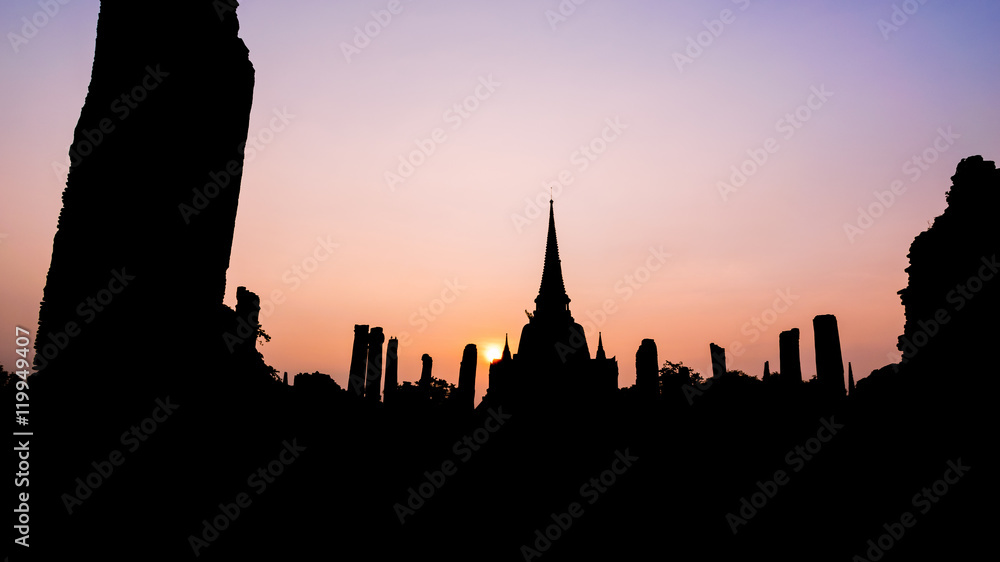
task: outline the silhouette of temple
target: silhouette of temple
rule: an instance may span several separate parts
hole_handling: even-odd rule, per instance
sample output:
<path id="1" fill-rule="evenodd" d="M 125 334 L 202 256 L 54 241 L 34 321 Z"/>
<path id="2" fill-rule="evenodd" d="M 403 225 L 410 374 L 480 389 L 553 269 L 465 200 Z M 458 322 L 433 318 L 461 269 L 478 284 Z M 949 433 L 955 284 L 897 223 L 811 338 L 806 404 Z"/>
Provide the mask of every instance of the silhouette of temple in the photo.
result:
<path id="1" fill-rule="evenodd" d="M 522 329 L 517 352 L 511 356 L 506 342 L 503 356 L 490 365 L 488 401 L 515 406 L 536 403 L 544 404 L 570 397 L 605 396 L 617 390 L 618 366 L 615 358 L 607 358 L 600 340 L 596 358 L 591 358 L 584 330 L 573 318 L 569 307 L 570 299 L 566 292 L 558 250 L 553 204 L 551 200 L 545 254 L 541 281 L 533 313 L 528 313 L 528 322 Z"/>
<path id="2" fill-rule="evenodd" d="M 31 428 L 41 439 L 30 452 L 32 549 L 37 559 L 172 560 L 306 560 L 318 558 L 393 560 L 433 556 L 436 561 L 464 560 L 553 560 L 666 558 L 672 560 L 882 560 L 937 560 L 974 560 L 993 546 L 996 369 L 987 353 L 996 340 L 999 171 L 977 155 L 959 164 L 945 213 L 911 245 L 908 287 L 900 292 L 907 317 L 899 345 L 906 373 L 887 366 L 855 383 L 851 363 L 847 364 L 848 397 L 843 397 L 843 356 L 835 317 L 815 317 L 816 384 L 803 384 L 798 328 L 780 333 L 779 373 L 763 367 L 768 384 L 725 370 L 725 349 L 712 345 L 714 383 L 695 385 L 700 375 L 669 361 L 660 370 L 654 339 L 643 340 L 636 354 L 636 389 L 617 392 L 618 362 L 605 354 L 601 336 L 592 360 L 584 332 L 569 313 L 551 205 L 541 286 L 514 355 L 508 343 L 489 371 L 488 406 L 469 412 L 475 399 L 477 347 L 466 345 L 457 387 L 432 376 L 432 357 L 423 354 L 420 383 L 398 385 L 399 340 L 386 338 L 382 328 L 356 325 L 348 389 L 319 372 L 297 374 L 292 385 L 245 374 L 265 367 L 254 343 L 262 334 L 259 296 L 239 287 L 235 310 L 222 305 L 254 76 L 238 31 L 235 0 L 192 0 L 183 2 L 102 2 L 92 83 L 74 137 L 74 149 L 101 130 L 108 104 L 137 85 L 156 85 L 70 172 L 40 315 L 36 346 L 41 374 L 31 376 Z M 548 405 L 577 406 L 593 396 L 610 398 L 576 416 Z M 242 376 L 211 385 L 217 374 Z M 147 388 L 151 378 L 173 383 Z M 789 469 L 774 472 L 782 457 Z"/>

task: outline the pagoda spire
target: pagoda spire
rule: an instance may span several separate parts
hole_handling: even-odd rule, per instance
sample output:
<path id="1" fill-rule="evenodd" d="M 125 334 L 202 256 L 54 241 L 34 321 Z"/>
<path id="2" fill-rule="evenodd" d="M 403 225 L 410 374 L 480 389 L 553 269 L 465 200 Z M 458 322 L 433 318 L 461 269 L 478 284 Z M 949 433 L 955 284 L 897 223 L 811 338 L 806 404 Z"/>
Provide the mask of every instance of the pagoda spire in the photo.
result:
<path id="1" fill-rule="evenodd" d="M 570 300 L 566 292 L 563 280 L 554 220 L 553 200 L 550 198 L 550 208 L 545 258 L 539 293 L 535 300 L 536 306 L 536 313 L 544 310 L 549 311 L 567 311 Z"/>
<path id="2" fill-rule="evenodd" d="M 595 359 L 602 360 L 606 359 L 606 355 L 605 351 L 603 347 L 602 335 L 599 331 L 599 340 Z"/>
<path id="3" fill-rule="evenodd" d="M 505 333 L 505 344 L 502 355 L 501 361 L 508 361 L 512 359 L 508 341 L 508 337 Z"/>

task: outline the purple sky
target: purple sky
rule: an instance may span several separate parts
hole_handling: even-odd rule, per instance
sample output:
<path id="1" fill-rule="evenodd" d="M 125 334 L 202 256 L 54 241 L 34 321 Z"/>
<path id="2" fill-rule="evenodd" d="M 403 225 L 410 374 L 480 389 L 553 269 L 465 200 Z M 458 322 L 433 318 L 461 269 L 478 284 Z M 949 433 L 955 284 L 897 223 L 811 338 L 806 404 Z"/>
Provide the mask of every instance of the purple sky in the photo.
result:
<path id="1" fill-rule="evenodd" d="M 241 31 L 257 73 L 247 161 L 225 301 L 234 305 L 236 286 L 246 286 L 265 298 L 264 329 L 274 338 L 261 348 L 269 364 L 289 373 L 320 370 L 345 383 L 354 323 L 376 325 L 400 339 L 400 379 L 416 380 L 422 352 L 435 357 L 435 375 L 456 383 L 463 345 L 476 342 L 482 354 L 476 395 L 487 389 L 486 350 L 510 334 L 513 349 L 538 289 L 544 251 L 548 186 L 553 186 L 563 270 L 574 317 L 587 328 L 592 350 L 600 330 L 609 356 L 618 356 L 622 387 L 634 383 L 634 354 L 642 338 L 655 338 L 662 360 L 679 361 L 710 374 L 709 342 L 729 350 L 729 366 L 759 376 L 766 359 L 778 370 L 778 331 L 801 329 L 803 374 L 814 374 L 812 317 L 829 312 L 838 316 L 845 361 L 852 361 L 858 378 L 898 358 L 894 339 L 902 332 L 903 312 L 896 291 L 905 286 L 908 244 L 945 206 L 944 196 L 958 160 L 969 155 L 1000 156 L 998 84 L 1000 5 L 993 1 L 927 2 L 818 1 L 795 4 L 756 1 L 672 2 L 596 0 L 477 2 L 443 0 L 269 3 L 246 0 L 239 9 Z M 12 333 L 0 363 L 13 364 L 13 326 L 35 327 L 59 209 L 72 133 L 87 91 L 99 8 L 97 1 L 70 0 L 49 17 L 37 3 L 17 0 L 0 6 L 7 43 L 0 51 L 4 77 L 0 165 L 4 172 L 0 249 L 5 275 L 0 287 L 0 324 Z M 177 123 L 197 136 L 199 123 Z M 859 207 L 879 216 L 860 219 Z M 42 23 L 34 32 L 22 18 Z"/>

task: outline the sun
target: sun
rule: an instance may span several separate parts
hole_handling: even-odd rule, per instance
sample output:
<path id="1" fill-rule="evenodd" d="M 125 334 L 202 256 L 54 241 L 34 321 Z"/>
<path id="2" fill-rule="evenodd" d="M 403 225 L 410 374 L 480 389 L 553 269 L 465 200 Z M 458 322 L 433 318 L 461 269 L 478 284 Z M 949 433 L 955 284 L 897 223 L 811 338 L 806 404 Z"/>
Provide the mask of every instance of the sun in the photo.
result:
<path id="1" fill-rule="evenodd" d="M 485 356 L 488 361 L 491 362 L 502 357 L 502 352 L 498 345 L 488 345 L 485 350 Z"/>

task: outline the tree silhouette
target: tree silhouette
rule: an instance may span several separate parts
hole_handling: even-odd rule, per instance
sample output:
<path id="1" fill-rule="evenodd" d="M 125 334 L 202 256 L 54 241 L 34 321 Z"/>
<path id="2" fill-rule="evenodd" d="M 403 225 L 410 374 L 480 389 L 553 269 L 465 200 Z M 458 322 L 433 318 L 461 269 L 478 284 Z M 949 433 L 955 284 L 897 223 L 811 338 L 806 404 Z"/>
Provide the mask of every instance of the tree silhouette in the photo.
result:
<path id="1" fill-rule="evenodd" d="M 256 338 L 261 345 L 266 342 L 271 342 L 271 337 L 265 332 L 261 326 L 258 326 L 256 334 Z M 259 342 L 260 339 L 263 339 L 263 342 Z"/>
<path id="2" fill-rule="evenodd" d="M 678 383 L 691 385 L 704 383 L 706 381 L 701 374 L 688 367 L 683 365 L 683 361 L 675 363 L 665 359 L 663 366 L 659 372 L 660 377 L 662 382 L 677 381 Z"/>
<path id="3" fill-rule="evenodd" d="M 441 379 L 432 376 L 428 389 L 428 395 L 429 401 L 433 404 L 438 405 L 446 403 L 451 396 L 455 393 L 456 389 L 455 385 Z"/>
<path id="4" fill-rule="evenodd" d="M 316 371 L 312 373 L 305 373 L 305 372 L 296 374 L 295 377 L 302 376 L 309 376 L 314 377 L 318 379 L 322 378 L 324 381 L 324 384 L 327 384 L 333 387 L 335 391 L 339 391 L 343 390 L 341 386 L 329 375 Z M 287 385 L 287 374 L 286 372 L 284 380 Z M 325 382 L 329 378 L 329 383 Z"/>

